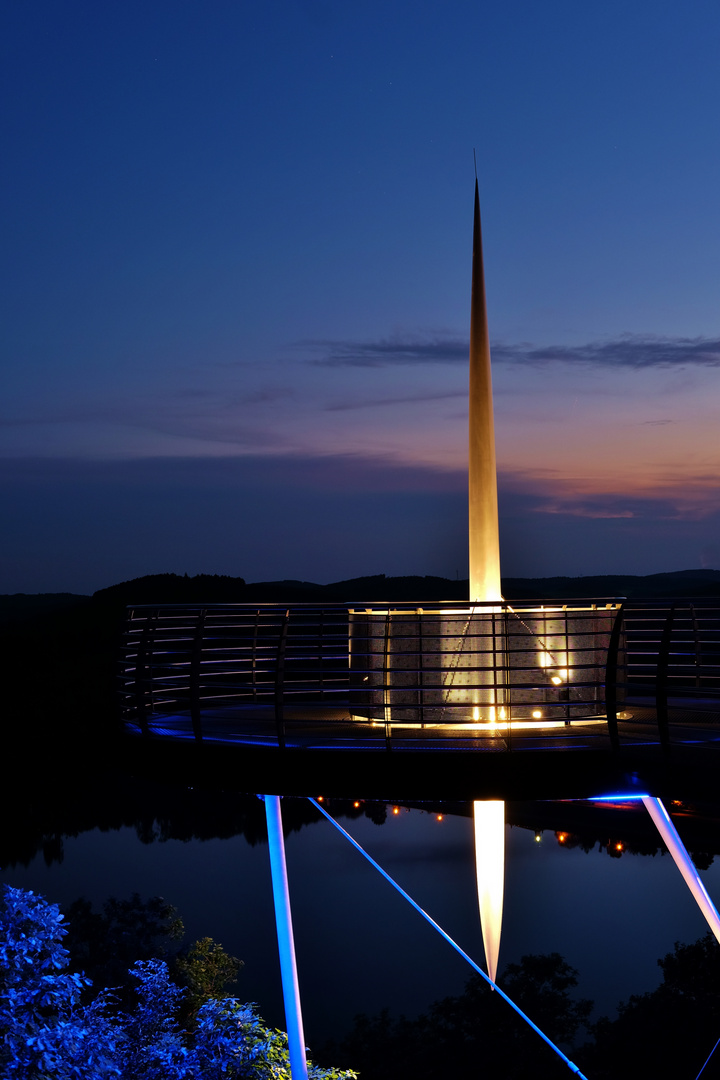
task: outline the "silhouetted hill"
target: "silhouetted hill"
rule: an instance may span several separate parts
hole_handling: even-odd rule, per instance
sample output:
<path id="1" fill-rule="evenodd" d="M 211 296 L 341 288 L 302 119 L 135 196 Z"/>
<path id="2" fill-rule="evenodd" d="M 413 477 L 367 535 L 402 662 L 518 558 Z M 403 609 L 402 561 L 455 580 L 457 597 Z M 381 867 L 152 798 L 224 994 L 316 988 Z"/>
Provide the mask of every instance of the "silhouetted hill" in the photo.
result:
<path id="1" fill-rule="evenodd" d="M 508 599 L 539 599 L 595 597 L 651 598 L 720 596 L 720 571 L 709 569 L 695 569 L 642 576 L 634 575 L 608 575 L 572 577 L 526 578 L 503 578 L 503 595 Z"/>
<path id="2" fill-rule="evenodd" d="M 324 585 L 309 582 L 289 581 L 252 583 L 246 587 L 245 600 L 252 602 L 296 601 L 319 602 L 388 601 L 439 600 L 443 599 L 458 600 L 467 597 L 468 583 L 430 576 L 387 577 L 383 574 L 344 580 Z"/>
<path id="3" fill-rule="evenodd" d="M 22 623 L 82 605 L 90 603 L 92 597 L 82 594 L 60 593 L 27 594 L 26 593 L 0 595 L 0 624 L 9 623 Z"/>
<path id="4" fill-rule="evenodd" d="M 442 600 L 461 600 L 467 597 L 468 581 L 455 581 L 433 576 L 389 577 L 378 575 L 349 579 L 324 585 L 292 579 L 246 583 L 244 579 L 221 575 L 198 575 L 156 574 L 129 580 L 98 591 L 92 597 L 94 603 L 106 606 L 126 606 L 134 604 L 232 603 L 319 602 L 385 601 Z"/>
<path id="5" fill-rule="evenodd" d="M 119 604 L 174 603 L 248 603 L 390 601 L 465 600 L 468 595 L 468 581 L 431 576 L 398 576 L 372 575 L 323 584 L 292 579 L 247 583 L 241 578 L 219 575 L 198 575 L 191 577 L 172 574 L 161 574 L 137 578 L 96 592 L 93 597 L 94 602 Z M 503 596 L 509 599 L 543 599 L 591 597 L 659 598 L 666 597 L 720 596 L 720 570 L 697 569 L 648 575 L 596 575 L 576 577 L 561 576 L 542 578 L 503 578 Z"/>
<path id="6" fill-rule="evenodd" d="M 76 609 L 91 606 L 97 610 L 120 612 L 132 604 L 157 604 L 314 602 L 465 600 L 468 595 L 468 579 L 454 580 L 428 575 L 390 577 L 383 575 L 359 577 L 326 584 L 289 579 L 248 583 L 239 576 L 200 574 L 192 576 L 168 573 L 148 575 L 119 583 L 97 591 L 92 597 L 73 593 L 18 594 L 0 595 L 0 624 L 24 624 L 69 616 Z M 720 570 L 694 569 L 648 575 L 594 575 L 575 577 L 560 576 L 541 578 L 502 578 L 503 595 L 508 599 L 551 599 L 589 597 L 616 597 L 643 598 L 720 596 Z"/>
<path id="7" fill-rule="evenodd" d="M 193 576 L 166 573 L 145 576 L 125 581 L 93 593 L 93 601 L 101 603 L 120 603 L 123 607 L 131 604 L 174 603 L 209 603 L 238 602 L 244 600 L 245 582 L 244 578 L 225 575 L 198 574 Z"/>

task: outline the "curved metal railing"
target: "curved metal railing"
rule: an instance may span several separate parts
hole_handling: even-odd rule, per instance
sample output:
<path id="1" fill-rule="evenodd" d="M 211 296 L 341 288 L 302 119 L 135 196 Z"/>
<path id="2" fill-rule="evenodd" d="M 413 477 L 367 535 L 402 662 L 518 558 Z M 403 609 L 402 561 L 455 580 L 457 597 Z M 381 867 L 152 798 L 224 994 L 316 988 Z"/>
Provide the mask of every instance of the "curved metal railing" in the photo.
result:
<path id="1" fill-rule="evenodd" d="M 121 708 L 127 729 L 140 734 L 279 746 L 502 749 L 604 745 L 614 747 L 651 738 L 667 748 L 678 736 L 677 725 L 716 725 L 720 706 L 720 604 L 711 601 L 577 601 L 501 604 L 425 603 L 333 605 L 292 604 L 148 605 L 128 609 L 120 677 Z"/>

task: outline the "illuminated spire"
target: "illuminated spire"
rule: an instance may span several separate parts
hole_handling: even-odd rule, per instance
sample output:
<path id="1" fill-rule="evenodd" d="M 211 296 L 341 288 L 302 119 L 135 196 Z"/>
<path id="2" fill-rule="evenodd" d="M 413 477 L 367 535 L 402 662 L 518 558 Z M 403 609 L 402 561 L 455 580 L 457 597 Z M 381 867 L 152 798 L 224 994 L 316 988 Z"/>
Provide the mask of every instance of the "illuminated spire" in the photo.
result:
<path id="1" fill-rule="evenodd" d="M 474 203 L 469 393 L 469 601 L 501 601 L 497 486 L 491 366 L 485 290 L 478 182 L 476 177 Z M 504 891 L 504 803 L 500 801 L 475 801 L 474 806 L 474 823 L 479 911 L 488 973 L 492 981 L 496 979 L 502 924 Z"/>
<path id="2" fill-rule="evenodd" d="M 473 803 L 477 886 L 482 935 L 488 974 L 492 981 L 496 981 L 503 912 L 504 890 L 505 824 L 505 802 L 498 800 L 482 800 Z"/>
<path id="3" fill-rule="evenodd" d="M 470 344 L 469 409 L 469 580 L 471 601 L 500 601 L 501 595 L 497 488 L 491 366 L 486 306 L 478 183 L 476 177 L 474 210 Z"/>

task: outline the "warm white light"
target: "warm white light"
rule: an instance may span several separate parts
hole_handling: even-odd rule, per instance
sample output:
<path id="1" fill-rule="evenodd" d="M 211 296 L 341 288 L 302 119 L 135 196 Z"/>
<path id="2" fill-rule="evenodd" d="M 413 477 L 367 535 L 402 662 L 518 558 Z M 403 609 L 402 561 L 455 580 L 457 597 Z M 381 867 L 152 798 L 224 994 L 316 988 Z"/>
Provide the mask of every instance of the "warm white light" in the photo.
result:
<path id="1" fill-rule="evenodd" d="M 555 685 L 559 685 L 562 683 L 562 679 L 556 675 L 551 678 L 551 682 Z"/>
<path id="2" fill-rule="evenodd" d="M 493 724 L 480 722 L 455 723 L 449 722 L 438 725 L 426 723 L 424 727 L 428 728 L 442 726 L 444 731 L 452 731 L 460 733 L 471 731 L 484 731 L 500 733 L 507 729 L 513 731 L 528 730 L 537 731 L 539 726 L 544 730 L 568 727 L 568 722 L 573 727 L 582 727 L 603 725 L 607 722 L 604 717 L 591 717 L 584 719 L 574 719 L 569 722 L 565 719 L 559 720 L 543 719 L 541 726 L 537 719 L 517 720 L 508 721 L 503 718 L 502 725 L 498 722 Z M 412 725 L 403 725 L 406 729 Z"/>
<path id="3" fill-rule="evenodd" d="M 480 710 L 478 706 L 474 706 L 473 709 L 473 721 L 479 721 L 480 719 Z"/>
<path id="4" fill-rule="evenodd" d="M 543 714 L 540 710 L 533 710 L 532 713 L 532 717 L 535 719 L 541 719 Z"/>
<path id="5" fill-rule="evenodd" d="M 505 826 L 504 802 L 497 800 L 474 801 L 475 850 L 479 908 L 488 975 L 494 983 L 496 978 L 502 923 L 504 884 L 504 868 Z"/>

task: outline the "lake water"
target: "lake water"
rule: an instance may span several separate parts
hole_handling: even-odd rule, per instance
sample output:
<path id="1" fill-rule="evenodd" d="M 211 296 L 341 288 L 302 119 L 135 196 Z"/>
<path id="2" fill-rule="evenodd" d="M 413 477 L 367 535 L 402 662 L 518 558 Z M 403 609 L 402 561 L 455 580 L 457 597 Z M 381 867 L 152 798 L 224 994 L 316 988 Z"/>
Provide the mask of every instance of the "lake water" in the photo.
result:
<path id="1" fill-rule="evenodd" d="M 606 850 L 570 848 L 547 828 L 538 842 L 533 829 L 507 825 L 505 913 L 499 968 L 527 953 L 560 952 L 580 973 L 578 993 L 595 1000 L 598 1012 L 612 1013 L 618 1001 L 656 987 L 660 977 L 657 959 L 672 950 L 675 941 L 692 941 L 704 933 L 707 927 L 668 854 L 608 856 Z M 345 1033 L 357 1012 L 375 1013 L 385 1005 L 396 1014 L 416 1015 L 436 999 L 461 992 L 472 970 L 329 824 L 323 820 L 300 827 L 287 837 L 286 848 L 306 1036 L 310 1046 Z M 189 940 L 209 935 L 245 962 L 234 994 L 256 1002 L 268 1023 L 284 1027 L 267 844 L 236 835 L 226 839 L 158 840 L 126 826 L 114 829 L 93 828 L 63 840 L 63 860 L 47 865 L 40 853 L 26 866 L 4 867 L 0 881 L 38 891 L 52 901 L 66 904 L 82 894 L 99 906 L 109 895 L 162 895 L 181 911 Z M 483 962 L 476 894 L 471 817 L 428 810 L 402 808 L 379 826 L 363 815 L 341 823 L 472 957 Z M 701 875 L 712 898 L 720 901 L 720 866 L 714 864 Z M 283 800 L 287 818 L 295 800 Z"/>

